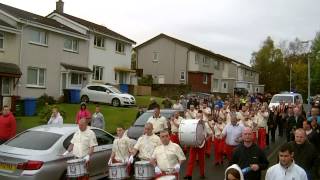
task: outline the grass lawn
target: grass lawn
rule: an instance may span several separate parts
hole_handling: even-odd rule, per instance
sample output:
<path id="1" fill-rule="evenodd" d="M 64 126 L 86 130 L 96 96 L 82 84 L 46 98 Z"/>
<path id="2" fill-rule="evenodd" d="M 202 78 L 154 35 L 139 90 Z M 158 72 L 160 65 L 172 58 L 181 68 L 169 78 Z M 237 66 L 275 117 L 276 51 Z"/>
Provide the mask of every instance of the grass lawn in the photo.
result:
<path id="1" fill-rule="evenodd" d="M 101 110 L 104 116 L 106 123 L 105 129 L 109 132 L 114 133 L 117 126 L 123 126 L 127 128 L 134 122 L 137 111 L 137 107 L 114 107 L 104 104 L 100 104 Z M 17 121 L 17 131 L 19 132 L 46 123 L 38 116 L 34 116 L 30 117 L 24 116 L 16 117 Z M 76 114 L 80 107 L 79 104 L 68 104 L 62 103 L 64 104 L 57 104 L 58 108 L 66 112 L 66 118 L 64 119 L 64 123 L 75 123 L 75 118 Z M 136 96 L 137 106 L 142 106 L 147 107 L 150 102 L 150 96 Z M 88 107 L 90 112 L 94 112 L 95 104 L 89 103 Z M 155 97 L 156 101 L 161 105 L 162 98 Z"/>

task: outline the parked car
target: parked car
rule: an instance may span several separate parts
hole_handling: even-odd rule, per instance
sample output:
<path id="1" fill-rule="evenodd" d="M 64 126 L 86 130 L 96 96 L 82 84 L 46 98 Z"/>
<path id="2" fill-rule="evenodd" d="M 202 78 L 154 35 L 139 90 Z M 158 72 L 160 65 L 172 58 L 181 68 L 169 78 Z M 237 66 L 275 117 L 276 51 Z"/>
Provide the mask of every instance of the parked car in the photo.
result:
<path id="1" fill-rule="evenodd" d="M 198 97 L 202 99 L 210 99 L 212 95 L 213 94 L 198 92 L 192 92 L 185 95 L 185 97 L 189 99 L 189 98 L 194 97 Z"/>
<path id="2" fill-rule="evenodd" d="M 149 110 L 145 112 L 139 117 L 138 117 L 131 127 L 127 130 L 127 135 L 129 138 L 137 140 L 142 134 L 143 136 L 144 127 L 147 121 L 150 117 L 154 115 L 154 110 Z M 184 117 L 184 111 L 175 110 L 171 109 L 161 109 L 160 111 L 160 115 L 166 117 L 166 118 L 168 121 L 173 114 L 178 111 L 180 114 L 180 116 Z"/>
<path id="3" fill-rule="evenodd" d="M 65 179 L 67 167 L 66 161 L 74 157 L 71 154 L 66 156 L 60 155 L 65 152 L 69 145 L 74 133 L 79 129 L 77 125 L 66 124 L 61 126 L 53 125 L 44 125 L 29 129 L 17 135 L 13 138 L 1 145 L 0 146 L 0 180 L 44 180 L 46 179 L 55 180 Z M 106 164 L 111 154 L 114 137 L 110 134 L 100 129 L 91 127 L 97 138 L 98 146 L 94 147 L 94 152 L 91 158 L 89 169 L 90 175 L 90 179 L 98 179 L 107 176 L 108 173 Z"/>
<path id="4" fill-rule="evenodd" d="M 132 95 L 120 92 L 118 89 L 113 86 L 109 85 L 97 84 L 90 84 L 81 89 L 80 95 L 82 103 L 83 102 L 88 102 L 90 101 L 110 104 L 114 106 L 132 106 L 136 105 L 136 103 L 135 99 Z"/>
<path id="5" fill-rule="evenodd" d="M 303 105 L 303 99 L 301 95 L 302 94 L 294 93 L 283 93 L 279 94 L 275 94 L 272 98 L 270 102 L 268 107 L 269 107 L 270 110 L 274 105 L 276 107 L 280 105 L 280 102 L 284 101 L 287 106 L 289 102 L 294 103 L 295 103 L 299 100 Z"/>

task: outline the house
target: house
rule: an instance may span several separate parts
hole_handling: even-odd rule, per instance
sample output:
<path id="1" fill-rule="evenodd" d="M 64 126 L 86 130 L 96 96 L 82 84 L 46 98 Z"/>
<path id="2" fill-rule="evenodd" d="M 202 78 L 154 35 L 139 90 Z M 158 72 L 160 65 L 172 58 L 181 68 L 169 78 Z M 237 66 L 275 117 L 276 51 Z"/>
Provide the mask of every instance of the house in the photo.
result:
<path id="1" fill-rule="evenodd" d="M 0 4 L 0 44 L 2 44 L 2 48 L 0 51 L 0 71 L 2 82 L 2 95 L 18 95 L 22 97 L 38 97 L 45 93 L 56 98 L 62 94 L 62 90 L 66 88 L 81 88 L 87 83 L 88 79 L 92 72 L 88 67 L 88 48 L 89 44 L 88 37 L 64 25 L 53 19 L 41 16 L 19 9 L 4 4 Z M 6 77 L 10 77 L 9 82 Z"/>
<path id="2" fill-rule="evenodd" d="M 256 80 L 257 73 L 250 68 L 241 63 L 236 63 L 237 61 L 227 57 L 189 43 L 164 34 L 159 34 L 159 35 L 135 47 L 136 59 L 136 67 L 139 71 L 143 71 L 143 75 L 152 75 L 155 84 L 189 84 L 192 91 L 206 92 L 210 92 L 218 94 L 233 94 L 236 87 L 242 87 L 239 82 L 243 81 L 253 86 L 249 88 L 252 93 L 254 88 L 259 88 L 259 92 L 261 88 L 257 81 L 252 81 L 252 78 Z M 245 76 L 247 79 L 240 80 L 241 78 L 237 72 L 239 68 L 244 68 L 248 69 L 255 75 L 251 77 Z"/>
<path id="3" fill-rule="evenodd" d="M 189 43 L 164 34 L 159 34 L 159 35 L 135 47 L 135 49 L 137 56 L 137 69 L 143 69 L 143 74 L 148 75 L 152 75 L 155 84 L 190 84 L 192 91 L 207 92 L 228 93 L 230 92 L 229 88 L 233 88 L 233 84 L 230 81 L 229 71 L 231 74 L 231 70 L 228 65 L 232 60 L 226 57 Z M 221 83 L 230 84 L 223 89 L 221 89 Z M 231 80 L 235 81 L 236 76 Z"/>
<path id="4" fill-rule="evenodd" d="M 47 17 L 55 20 L 84 35 L 88 37 L 89 41 L 88 50 L 89 51 L 88 58 L 88 65 L 93 71 L 93 73 L 89 80 L 91 82 L 103 83 L 118 84 L 131 84 L 133 78 L 135 74 L 135 70 L 131 70 L 131 57 L 132 45 L 136 43 L 132 40 L 103 26 L 68 14 L 63 11 L 64 2 L 60 0 L 56 4 L 56 10 L 49 14 Z"/>

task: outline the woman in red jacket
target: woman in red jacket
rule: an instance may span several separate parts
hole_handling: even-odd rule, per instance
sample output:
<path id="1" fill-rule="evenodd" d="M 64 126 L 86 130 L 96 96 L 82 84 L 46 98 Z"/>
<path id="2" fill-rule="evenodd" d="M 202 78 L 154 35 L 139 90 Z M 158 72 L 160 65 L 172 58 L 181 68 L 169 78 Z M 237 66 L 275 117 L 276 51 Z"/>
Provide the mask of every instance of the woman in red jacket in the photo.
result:
<path id="1" fill-rule="evenodd" d="M 8 106 L 4 106 L 3 109 L 2 114 L 0 117 L 0 144 L 1 144 L 8 140 L 14 136 L 16 135 L 16 121 L 14 115 L 10 112 L 10 108 Z"/>

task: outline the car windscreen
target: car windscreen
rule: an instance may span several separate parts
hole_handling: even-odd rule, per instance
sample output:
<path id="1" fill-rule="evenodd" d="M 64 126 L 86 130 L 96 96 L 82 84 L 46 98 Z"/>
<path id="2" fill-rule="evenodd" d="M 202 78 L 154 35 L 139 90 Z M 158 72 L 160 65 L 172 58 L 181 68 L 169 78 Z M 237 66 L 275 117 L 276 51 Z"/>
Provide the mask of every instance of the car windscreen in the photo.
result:
<path id="1" fill-rule="evenodd" d="M 26 131 L 18 135 L 14 138 L 5 143 L 8 146 L 26 149 L 35 150 L 47 150 L 54 145 L 61 136 L 60 134 L 53 133 L 49 132 L 35 131 Z"/>
<path id="2" fill-rule="evenodd" d="M 113 92 L 119 94 L 121 94 L 121 90 L 120 92 L 117 88 L 113 87 L 107 87 Z"/>
<path id="3" fill-rule="evenodd" d="M 293 102 L 293 96 L 274 96 L 271 101 L 270 103 L 278 103 L 282 102 L 282 101 L 286 103 Z"/>
<path id="4" fill-rule="evenodd" d="M 134 126 L 144 126 L 149 118 L 154 115 L 153 114 L 152 112 L 146 112 L 144 113 L 135 121 Z M 173 113 L 169 113 L 169 112 L 167 113 L 162 113 L 160 114 L 168 119 Z"/>

